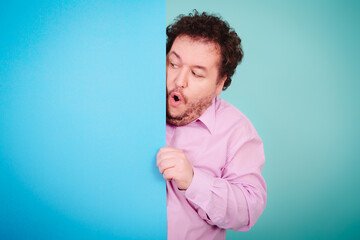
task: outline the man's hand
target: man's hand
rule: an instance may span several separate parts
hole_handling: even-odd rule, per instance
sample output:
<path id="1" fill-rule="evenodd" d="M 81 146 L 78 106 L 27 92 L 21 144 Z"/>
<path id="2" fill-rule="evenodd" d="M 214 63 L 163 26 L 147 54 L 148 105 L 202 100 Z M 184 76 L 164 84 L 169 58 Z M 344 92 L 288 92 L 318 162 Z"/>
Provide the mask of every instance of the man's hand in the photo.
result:
<path id="1" fill-rule="evenodd" d="M 174 179 L 177 185 L 180 190 L 186 190 L 190 185 L 192 181 L 194 172 L 192 166 L 183 151 L 179 149 L 168 147 L 162 147 L 157 154 L 157 165 L 159 169 L 160 173 L 162 173 L 165 180 L 170 180 Z"/>

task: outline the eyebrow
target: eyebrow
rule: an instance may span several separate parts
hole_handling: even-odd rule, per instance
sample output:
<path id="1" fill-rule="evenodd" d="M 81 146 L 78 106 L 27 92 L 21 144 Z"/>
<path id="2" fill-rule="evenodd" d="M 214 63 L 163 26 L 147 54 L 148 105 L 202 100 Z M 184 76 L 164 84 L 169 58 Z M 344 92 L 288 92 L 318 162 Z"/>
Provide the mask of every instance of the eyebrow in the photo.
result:
<path id="1" fill-rule="evenodd" d="M 192 67 L 200 69 L 204 71 L 207 71 L 207 68 L 203 66 L 199 65 L 193 65 Z M 173 51 L 169 54 L 172 55 L 173 54 L 174 55 L 179 59 L 181 60 L 181 57 L 174 51 Z"/>
<path id="2" fill-rule="evenodd" d="M 170 54 L 170 55 L 173 54 L 178 58 L 181 59 L 181 57 L 174 51 L 173 50 Z"/>

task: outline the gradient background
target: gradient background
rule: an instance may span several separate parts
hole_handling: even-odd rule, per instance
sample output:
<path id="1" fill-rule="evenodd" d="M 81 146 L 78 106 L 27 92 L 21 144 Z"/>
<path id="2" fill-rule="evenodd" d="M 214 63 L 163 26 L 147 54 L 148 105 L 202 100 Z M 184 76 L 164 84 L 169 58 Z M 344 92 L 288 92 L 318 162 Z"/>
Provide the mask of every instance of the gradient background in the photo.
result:
<path id="1" fill-rule="evenodd" d="M 45 1 L 0 1 L 0 239 L 166 239 L 166 199 L 165 182 L 157 169 L 155 156 L 159 148 L 165 144 L 165 0 L 121 1 Z"/>
<path id="2" fill-rule="evenodd" d="M 360 66 L 359 62 L 360 50 L 360 3 L 356 1 L 223 1 L 187 0 L 180 1 L 166 0 L 166 17 L 168 25 L 179 14 L 186 14 L 195 8 L 200 11 L 207 11 L 222 15 L 238 33 L 242 39 L 245 54 L 244 61 L 238 68 L 232 84 L 221 96 L 236 106 L 251 120 L 264 142 L 266 161 L 263 173 L 268 185 L 268 200 L 266 209 L 253 229 L 246 233 L 228 231 L 228 239 L 360 239 L 360 179 L 359 175 L 360 159 L 359 137 L 360 129 L 358 122 L 360 115 Z"/>
<path id="3" fill-rule="evenodd" d="M 110 239 L 122 236 L 128 238 L 164 239 L 166 234 L 165 186 L 153 164 L 156 149 L 165 144 L 164 99 L 165 79 L 165 1 L 47 1 L 0 1 L 0 239 Z M 358 175 L 359 165 L 359 127 L 356 123 L 359 116 L 359 80 L 360 4 L 355 1 L 183 1 L 179 2 L 168 0 L 166 4 L 166 22 L 170 23 L 174 17 L 195 8 L 220 14 L 237 30 L 243 41 L 245 57 L 236 74 L 231 87 L 221 95 L 248 116 L 263 139 L 267 160 L 263 173 L 268 185 L 268 203 L 264 213 L 252 230 L 243 233 L 228 231 L 228 239 L 360 239 L 360 183 Z M 146 201 L 139 200 L 145 195 Z"/>

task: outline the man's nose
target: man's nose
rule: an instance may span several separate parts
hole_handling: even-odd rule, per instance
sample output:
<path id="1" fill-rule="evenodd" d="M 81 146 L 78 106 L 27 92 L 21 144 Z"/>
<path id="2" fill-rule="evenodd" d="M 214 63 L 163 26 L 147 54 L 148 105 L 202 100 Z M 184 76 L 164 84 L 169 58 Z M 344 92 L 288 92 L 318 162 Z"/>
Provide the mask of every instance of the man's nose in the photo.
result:
<path id="1" fill-rule="evenodd" d="M 182 69 L 179 73 L 176 79 L 176 86 L 180 88 L 186 88 L 188 84 L 188 75 L 185 69 Z"/>

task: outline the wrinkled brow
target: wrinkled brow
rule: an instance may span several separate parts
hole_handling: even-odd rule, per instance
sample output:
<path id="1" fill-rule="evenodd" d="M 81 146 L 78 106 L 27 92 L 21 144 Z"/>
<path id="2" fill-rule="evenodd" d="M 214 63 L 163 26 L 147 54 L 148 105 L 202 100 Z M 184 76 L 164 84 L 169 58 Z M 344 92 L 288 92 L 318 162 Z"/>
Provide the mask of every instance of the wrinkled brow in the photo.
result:
<path id="1" fill-rule="evenodd" d="M 194 65 L 191 67 L 200 69 L 206 71 L 207 71 L 207 68 L 205 66 L 199 65 Z M 181 58 L 179 54 L 178 54 L 174 51 L 173 51 L 169 53 L 169 55 L 173 55 L 177 58 L 181 60 Z"/>
<path id="2" fill-rule="evenodd" d="M 172 51 L 172 53 L 171 51 L 169 55 L 174 55 L 179 59 L 181 59 L 181 57 L 174 51 Z"/>

